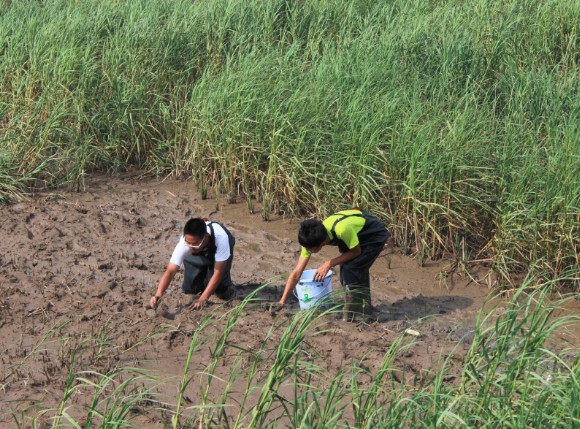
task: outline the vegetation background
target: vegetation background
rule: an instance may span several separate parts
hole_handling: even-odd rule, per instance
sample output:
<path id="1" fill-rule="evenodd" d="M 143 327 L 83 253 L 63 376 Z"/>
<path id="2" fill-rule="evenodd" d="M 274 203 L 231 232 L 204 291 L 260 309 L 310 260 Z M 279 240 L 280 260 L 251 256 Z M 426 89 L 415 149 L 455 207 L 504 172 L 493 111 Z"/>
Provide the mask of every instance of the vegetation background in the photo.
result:
<path id="1" fill-rule="evenodd" d="M 93 172 L 115 172 L 137 167 L 156 175 L 191 175 L 204 196 L 211 189 L 230 198 L 244 197 L 251 211 L 259 200 L 266 220 L 271 213 L 324 215 L 340 208 L 363 206 L 387 221 L 401 247 L 422 261 L 452 253 L 461 262 L 488 261 L 503 285 L 513 282 L 517 274 L 532 271 L 539 279 L 559 279 L 578 288 L 580 203 L 578 38 L 579 2 L 566 0 L 447 1 L 437 0 L 348 1 L 230 0 L 174 0 L 136 1 L 90 0 L 0 1 L 0 201 L 20 199 L 35 186 L 84 187 L 83 177 Z"/>

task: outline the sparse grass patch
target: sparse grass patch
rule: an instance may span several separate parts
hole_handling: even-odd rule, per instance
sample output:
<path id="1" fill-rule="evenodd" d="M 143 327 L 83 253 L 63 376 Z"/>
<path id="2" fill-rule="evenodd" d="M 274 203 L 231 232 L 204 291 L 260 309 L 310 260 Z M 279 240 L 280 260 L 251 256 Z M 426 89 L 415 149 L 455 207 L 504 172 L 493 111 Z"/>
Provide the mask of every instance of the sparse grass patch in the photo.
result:
<path id="1" fill-rule="evenodd" d="M 252 296 L 226 311 L 221 308 L 206 314 L 190 337 L 189 353 L 183 369 L 183 376 L 172 400 L 161 403 L 155 392 L 160 380 L 143 370 L 135 368 L 116 368 L 106 374 L 80 369 L 81 355 L 72 357 L 61 403 L 54 408 L 23 411 L 13 417 L 22 428 L 25 422 L 52 421 L 52 427 L 132 427 L 132 419 L 142 415 L 175 428 L 214 427 L 244 428 L 249 427 L 386 427 L 485 427 L 499 424 L 503 427 L 573 427 L 580 423 L 577 393 L 580 386 L 580 368 L 578 348 L 558 345 L 556 350 L 552 341 L 570 325 L 579 323 L 578 315 L 555 315 L 565 301 L 550 301 L 547 288 L 531 289 L 528 282 L 501 307 L 483 308 L 476 323 L 474 339 L 466 354 L 450 353 L 438 370 L 426 369 L 419 377 L 399 377 L 404 371 L 400 359 L 417 339 L 402 335 L 396 338 L 386 350 L 381 363 L 372 369 L 357 361 L 334 372 L 327 371 L 324 361 L 315 353 L 309 340 L 322 333 L 336 335 L 325 329 L 335 310 L 315 308 L 273 321 L 272 328 L 264 331 L 259 345 L 250 349 L 241 347 L 231 335 L 255 301 Z M 190 365 L 199 348 L 209 346 L 212 358 L 194 371 Z M 76 391 L 82 391 L 90 400 L 81 405 L 73 400 Z M 217 371 L 226 357 L 228 362 L 225 374 Z M 210 326 L 225 326 L 218 336 Z"/>

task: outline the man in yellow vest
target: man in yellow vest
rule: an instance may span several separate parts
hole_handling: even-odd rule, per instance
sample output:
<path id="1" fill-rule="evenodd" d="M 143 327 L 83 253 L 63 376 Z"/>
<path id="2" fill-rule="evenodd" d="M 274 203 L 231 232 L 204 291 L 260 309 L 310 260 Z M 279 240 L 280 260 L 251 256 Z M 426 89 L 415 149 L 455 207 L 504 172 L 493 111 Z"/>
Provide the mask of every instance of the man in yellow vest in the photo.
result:
<path id="1" fill-rule="evenodd" d="M 286 283 L 284 291 L 279 304 L 284 305 L 298 282 L 312 254 L 317 253 L 326 245 L 338 246 L 340 254 L 335 258 L 325 261 L 316 271 L 313 281 L 322 281 L 330 269 L 335 266 L 340 265 L 340 280 L 345 292 L 345 302 L 343 314 L 343 319 L 350 321 L 356 320 L 362 315 L 368 315 L 372 312 L 371 302 L 369 270 L 381 252 L 390 234 L 382 222 L 367 212 L 358 209 L 339 211 L 322 221 L 315 219 L 309 219 L 302 222 L 299 229 L 298 240 L 302 247 L 300 256 Z"/>

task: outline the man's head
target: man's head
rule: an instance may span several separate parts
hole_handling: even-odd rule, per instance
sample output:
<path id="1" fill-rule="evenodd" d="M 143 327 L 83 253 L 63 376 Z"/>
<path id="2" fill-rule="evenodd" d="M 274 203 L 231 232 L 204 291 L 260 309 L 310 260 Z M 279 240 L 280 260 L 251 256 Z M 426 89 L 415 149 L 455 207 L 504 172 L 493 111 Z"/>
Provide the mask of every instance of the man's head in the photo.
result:
<path id="1" fill-rule="evenodd" d="M 184 239 L 186 244 L 193 253 L 197 253 L 205 249 L 209 244 L 209 236 L 207 232 L 206 224 L 204 220 L 200 218 L 192 218 L 185 223 L 184 230 Z"/>
<path id="2" fill-rule="evenodd" d="M 298 235 L 298 242 L 311 253 L 317 253 L 326 242 L 327 238 L 328 238 L 327 233 L 322 221 L 314 219 L 308 219 L 301 223 Z"/>

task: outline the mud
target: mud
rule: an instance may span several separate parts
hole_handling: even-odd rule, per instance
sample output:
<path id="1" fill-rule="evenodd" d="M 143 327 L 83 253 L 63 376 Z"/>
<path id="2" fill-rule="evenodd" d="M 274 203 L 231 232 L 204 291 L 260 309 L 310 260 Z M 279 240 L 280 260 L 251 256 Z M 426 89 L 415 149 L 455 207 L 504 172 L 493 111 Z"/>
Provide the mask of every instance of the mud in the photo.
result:
<path id="1" fill-rule="evenodd" d="M 174 180 L 150 180 L 133 174 L 115 178 L 97 176 L 88 180 L 85 192 L 44 192 L 17 204 L 1 207 L 0 280 L 2 294 L 0 298 L 0 394 L 3 404 L 0 411 L 0 427 L 5 427 L 17 417 L 56 407 L 63 398 L 69 368 L 103 373 L 125 367 L 148 368 L 159 380 L 158 392 L 168 404 L 174 404 L 192 336 L 202 317 L 212 311 L 222 315 L 233 306 L 213 297 L 207 307 L 195 313 L 188 308 L 192 298 L 180 293 L 182 274 L 178 274 L 157 310 L 144 308 L 165 268 L 184 222 L 191 216 L 203 216 L 224 223 L 237 238 L 232 276 L 237 289 L 233 305 L 264 284 L 258 295 L 264 302 L 249 305 L 242 313 L 229 342 L 244 350 L 256 350 L 271 328 L 291 319 L 299 308 L 295 298 L 279 313 L 270 313 L 268 304 L 279 300 L 285 280 L 300 250 L 295 240 L 299 221 L 278 217 L 265 223 L 259 213 L 250 214 L 244 202 L 234 203 L 213 199 L 202 200 L 191 182 Z M 367 368 L 370 381 L 390 345 L 409 327 L 418 332 L 414 344 L 396 361 L 402 371 L 392 377 L 413 379 L 428 373 L 452 352 L 461 356 L 471 343 L 475 318 L 490 290 L 486 285 L 484 268 L 472 271 L 472 277 L 449 271 L 451 264 L 442 260 L 420 268 L 415 260 L 389 244 L 372 269 L 372 298 L 377 311 L 364 323 L 346 323 L 326 315 L 323 332 L 308 339 L 311 349 L 330 374 L 357 365 Z M 191 372 L 202 371 L 210 358 L 210 345 L 195 351 Z M 142 409 L 139 419 L 146 428 L 161 424 L 159 411 Z M 185 392 L 188 406 L 197 402 L 198 380 Z M 309 269 L 333 254 L 334 248 L 326 248 L 310 262 Z M 223 320 L 205 330 L 212 339 L 221 335 Z M 234 356 L 224 356 L 220 371 L 227 375 Z M 89 399 L 78 392 L 68 403 L 81 405 Z M 273 349 L 281 333 L 275 330 L 268 343 Z M 333 289 L 340 289 L 335 277 Z"/>

